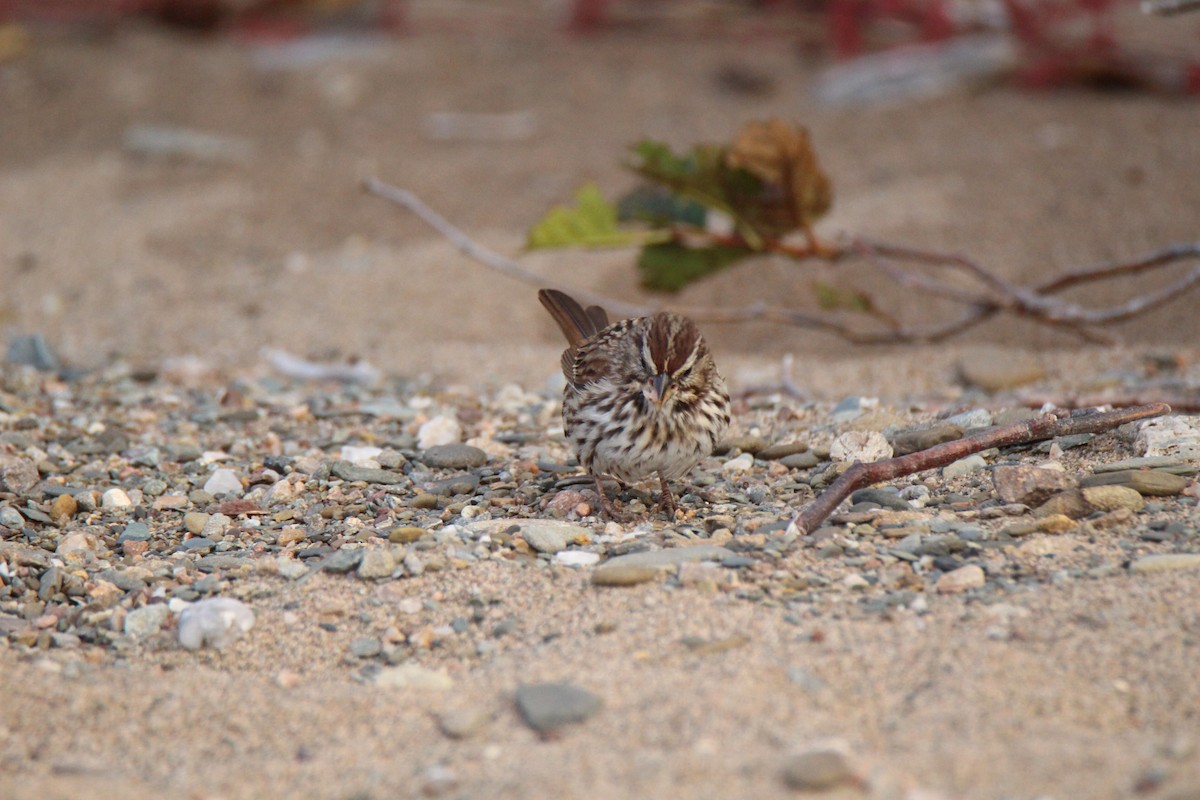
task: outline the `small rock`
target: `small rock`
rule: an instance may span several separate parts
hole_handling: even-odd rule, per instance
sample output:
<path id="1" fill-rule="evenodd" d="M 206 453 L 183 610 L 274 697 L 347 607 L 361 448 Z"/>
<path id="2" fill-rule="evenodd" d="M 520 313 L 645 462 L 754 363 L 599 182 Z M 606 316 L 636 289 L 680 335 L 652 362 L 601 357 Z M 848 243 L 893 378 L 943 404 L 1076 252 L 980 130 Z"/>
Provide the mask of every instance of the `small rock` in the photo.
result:
<path id="1" fill-rule="evenodd" d="M 564 683 L 544 683 L 540 684 L 521 684 L 516 691 L 516 704 L 525 722 L 533 729 L 543 734 L 552 732 L 566 725 L 585 721 L 601 709 L 604 703 L 599 696 L 579 687 Z"/>
<path id="2" fill-rule="evenodd" d="M 488 721 L 490 716 L 484 709 L 477 707 L 469 707 L 463 709 L 445 712 L 438 719 L 440 729 L 449 738 L 459 740 L 468 738 L 480 731 Z"/>
<path id="3" fill-rule="evenodd" d="M 488 460 L 487 453 L 481 449 L 470 445 L 455 443 L 431 446 L 421 454 L 420 461 L 427 466 L 437 469 L 470 469 L 484 466 Z"/>
<path id="4" fill-rule="evenodd" d="M 241 481 L 233 469 L 219 468 L 212 473 L 203 486 L 203 490 L 214 496 L 226 495 L 241 496 L 244 490 Z"/>
<path id="5" fill-rule="evenodd" d="M 403 472 L 363 466 L 358 466 L 346 461 L 334 461 L 331 466 L 331 472 L 333 476 L 345 481 L 354 482 L 363 482 L 373 484 L 393 485 L 406 482 L 408 478 Z"/>
<path id="6" fill-rule="evenodd" d="M 369 446 L 343 445 L 339 453 L 339 458 L 356 466 L 379 467 L 379 463 L 375 459 L 384 452 L 381 447 Z"/>
<path id="7" fill-rule="evenodd" d="M 151 532 L 147 524 L 142 522 L 134 522 L 128 524 L 117 539 L 117 544 L 123 545 L 129 542 L 143 542 L 148 541 L 151 537 Z"/>
<path id="8" fill-rule="evenodd" d="M 1072 490 L 1062 492 L 1049 498 L 1046 502 L 1034 509 L 1034 516 L 1040 518 L 1058 515 L 1062 515 L 1074 520 L 1082 519 L 1092 513 L 1093 509 L 1084 498 L 1081 490 Z"/>
<path id="9" fill-rule="evenodd" d="M 747 435 L 741 435 L 732 437 L 725 439 L 723 443 L 727 450 L 737 449 L 752 456 L 752 457 L 767 447 L 766 441 L 761 436 Z"/>
<path id="10" fill-rule="evenodd" d="M 363 549 L 356 549 L 341 548 L 327 557 L 321 562 L 320 567 L 323 571 L 334 573 L 346 573 L 357 568 L 363 557 Z"/>
<path id="11" fill-rule="evenodd" d="M 101 546 L 98 539 L 94 534 L 76 531 L 65 535 L 59 542 L 55 550 L 55 554 L 61 557 L 66 558 L 76 554 L 95 552 Z"/>
<path id="12" fill-rule="evenodd" d="M 780 463 L 784 466 L 790 469 L 809 469 L 816 466 L 820 463 L 820 459 L 816 453 L 810 450 L 810 451 L 787 456 L 780 459 Z"/>
<path id="13" fill-rule="evenodd" d="M 974 408 L 949 417 L 944 421 L 965 431 L 987 428 L 993 426 L 993 414 L 985 408 Z"/>
<path id="14" fill-rule="evenodd" d="M 55 499 L 50 510 L 50 516 L 53 520 L 61 525 L 66 523 L 70 518 L 74 516 L 78 509 L 78 502 L 74 497 L 68 494 L 62 494 Z"/>
<path id="15" fill-rule="evenodd" d="M 783 782 L 790 788 L 799 791 L 825 791 L 843 784 L 859 781 L 844 753 L 831 749 L 819 749 L 797 754 L 789 758 L 782 771 Z"/>
<path id="16" fill-rule="evenodd" d="M 436 691 L 452 689 L 454 685 L 453 679 L 445 672 L 432 670 L 416 664 L 407 663 L 396 666 L 384 668 L 377 673 L 374 680 L 375 684 L 382 687 L 413 689 L 428 691 Z"/>
<path id="17" fill-rule="evenodd" d="M 1154 554 L 1141 557 L 1130 565 L 1131 572 L 1140 573 L 1200 568 L 1200 553 L 1174 553 L 1172 554 Z"/>
<path id="18" fill-rule="evenodd" d="M 985 583 L 985 575 L 983 570 L 979 565 L 969 564 L 944 574 L 937 580 L 935 587 L 939 593 L 948 594 L 955 594 L 963 592 L 969 589 L 982 587 Z"/>
<path id="19" fill-rule="evenodd" d="M 20 495 L 28 493 L 39 482 L 39 476 L 36 466 L 31 460 L 6 454 L 0 454 L 0 491 L 9 492 Z"/>
<path id="20" fill-rule="evenodd" d="M 651 580 L 661 571 L 668 571 L 683 563 L 693 561 L 722 561 L 736 554 L 726 548 L 710 545 L 695 545 L 661 550 L 633 553 L 613 558 L 596 568 L 591 577 L 592 584 L 610 586 L 633 585 Z"/>
<path id="21" fill-rule="evenodd" d="M 187 512 L 183 518 L 183 524 L 186 531 L 194 535 L 200 535 L 208 522 L 210 514 L 202 512 Z"/>
<path id="22" fill-rule="evenodd" d="M 418 448 L 423 451 L 435 446 L 453 444 L 461 441 L 462 435 L 461 425 L 452 417 L 441 415 L 432 418 L 419 427 L 417 441 Z"/>
<path id="23" fill-rule="evenodd" d="M 166 603 L 156 603 L 129 611 L 125 618 L 123 632 L 136 638 L 144 638 L 158 632 L 170 616 L 170 611 Z"/>
<path id="24" fill-rule="evenodd" d="M 953 479 L 974 473 L 987 467 L 987 462 L 982 455 L 977 453 L 965 457 L 954 462 L 948 465 L 942 469 L 942 476 L 947 479 Z"/>
<path id="25" fill-rule="evenodd" d="M 830 448 L 830 459 L 836 462 L 849 462 L 858 461 L 867 463 L 892 457 L 893 453 L 892 447 L 882 433 L 875 431 L 851 431 L 839 435 L 833 442 Z"/>
<path id="26" fill-rule="evenodd" d="M 532 549 L 538 552 L 554 554 L 565 549 L 570 541 L 576 537 L 581 529 L 575 526 L 551 522 L 541 523 L 534 521 L 528 521 L 521 524 L 519 532 Z"/>
<path id="27" fill-rule="evenodd" d="M 573 567 L 589 567 L 599 563 L 601 557 L 599 553 L 582 550 L 563 550 L 556 553 L 554 559 L 555 563 Z"/>
<path id="28" fill-rule="evenodd" d="M 186 607 L 180 614 L 178 628 L 178 640 L 184 648 L 192 650 L 207 646 L 220 650 L 254 627 L 255 619 L 253 611 L 241 601 L 232 598 L 218 597 L 198 601 Z"/>
<path id="29" fill-rule="evenodd" d="M 134 504 L 127 493 L 122 488 L 111 488 L 103 493 L 101 503 L 102 509 L 109 510 L 124 510 L 132 508 Z"/>
<path id="30" fill-rule="evenodd" d="M 722 471 L 728 473 L 739 473 L 748 471 L 753 467 L 754 459 L 753 455 L 748 452 L 744 452 L 738 456 L 724 462 L 721 467 Z"/>
<path id="31" fill-rule="evenodd" d="M 995 348 L 985 348 L 983 352 L 974 354 L 970 357 L 962 359 L 958 365 L 959 374 L 964 383 L 981 388 L 987 392 L 993 393 L 1018 387 L 1039 380 L 1045 376 L 1045 372 L 1034 356 L 1021 351 Z"/>
<path id="32" fill-rule="evenodd" d="M 1123 508 L 1135 513 L 1141 511 L 1145 504 L 1141 494 L 1129 487 L 1117 485 L 1106 485 L 1102 486 L 1085 487 L 1081 491 L 1084 500 L 1095 509 L 1102 511 L 1112 511 Z"/>
<path id="33" fill-rule="evenodd" d="M 390 529 L 388 536 L 389 542 L 401 544 L 410 544 L 419 540 L 428 532 L 424 529 L 419 527 L 407 526 L 401 526 Z"/>
<path id="34" fill-rule="evenodd" d="M 1083 486 L 1119 485 L 1127 487 L 1144 496 L 1173 496 L 1182 493 L 1188 485 L 1188 478 L 1161 470 L 1152 470 L 1136 469 L 1099 473 L 1088 477 L 1081 482 Z"/>
<path id="35" fill-rule="evenodd" d="M 1141 422 L 1134 443 L 1134 450 L 1144 457 L 1161 457 L 1166 456 L 1192 460 L 1200 460 L 1200 417 L 1194 416 L 1171 415 Z"/>
<path id="36" fill-rule="evenodd" d="M 882 489 L 867 488 L 854 492 L 851 496 L 851 503 L 855 504 L 867 502 L 874 503 L 885 508 L 904 511 L 911 511 L 913 507 L 896 492 Z"/>
<path id="37" fill-rule="evenodd" d="M 898 456 L 927 449 L 942 443 L 962 438 L 964 432 L 962 428 L 957 425 L 947 422 L 942 422 L 932 426 L 921 429 L 901 431 L 893 436 L 892 443 L 894 454 Z"/>
<path id="38" fill-rule="evenodd" d="M 768 461 L 781 459 L 806 452 L 809 448 L 807 443 L 801 442 L 792 442 L 790 443 L 779 443 L 767 446 L 755 453 L 756 458 Z"/>
<path id="39" fill-rule="evenodd" d="M 992 470 L 992 477 L 997 494 L 1004 503 L 1020 503 L 1032 507 L 1040 505 L 1055 494 L 1074 488 L 1074 481 L 1064 471 L 1039 467 L 1020 465 L 999 465 Z"/>
<path id="40" fill-rule="evenodd" d="M 373 658 L 379 655 L 382 651 L 382 643 L 379 638 L 371 637 L 361 637 L 355 639 L 350 643 L 349 650 L 350 655 L 355 658 Z"/>
<path id="41" fill-rule="evenodd" d="M 397 565 L 395 557 L 389 549 L 383 548 L 371 548 L 364 551 L 357 570 L 358 577 L 367 580 L 390 578 Z"/>
<path id="42" fill-rule="evenodd" d="M 25 526 L 25 519 L 17 509 L 10 506 L 0 507 L 0 526 L 6 527 L 18 530 Z"/>

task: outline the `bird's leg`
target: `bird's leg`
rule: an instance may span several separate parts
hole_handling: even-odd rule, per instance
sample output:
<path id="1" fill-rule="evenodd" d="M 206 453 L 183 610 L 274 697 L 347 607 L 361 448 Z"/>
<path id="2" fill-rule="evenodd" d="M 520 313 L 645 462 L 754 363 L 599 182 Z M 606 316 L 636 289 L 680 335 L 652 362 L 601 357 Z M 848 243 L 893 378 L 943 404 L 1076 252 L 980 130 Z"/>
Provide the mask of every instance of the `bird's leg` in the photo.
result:
<path id="1" fill-rule="evenodd" d="M 627 521 L 627 518 L 617 512 L 608 497 L 602 483 L 599 475 L 593 474 L 600 505 L 604 513 L 611 519 L 621 522 Z"/>
<path id="2" fill-rule="evenodd" d="M 672 493 L 668 484 L 661 472 L 658 473 L 662 494 L 662 502 L 668 511 L 668 515 L 671 521 L 675 520 L 677 512 Z"/>

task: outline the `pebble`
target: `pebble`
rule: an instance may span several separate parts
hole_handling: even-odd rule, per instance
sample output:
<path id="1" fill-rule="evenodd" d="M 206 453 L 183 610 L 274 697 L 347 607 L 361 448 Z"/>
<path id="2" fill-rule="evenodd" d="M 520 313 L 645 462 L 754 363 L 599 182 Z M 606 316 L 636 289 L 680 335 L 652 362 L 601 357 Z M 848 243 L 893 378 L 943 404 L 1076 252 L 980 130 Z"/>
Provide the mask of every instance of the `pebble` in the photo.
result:
<path id="1" fill-rule="evenodd" d="M 1033 510 L 1034 516 L 1040 518 L 1061 515 L 1074 520 L 1082 519 L 1092 513 L 1093 509 L 1084 498 L 1081 490 L 1073 489 L 1053 496 Z"/>
<path id="2" fill-rule="evenodd" d="M 516 692 L 516 703 L 521 716 L 530 727 L 539 733 L 548 734 L 566 725 L 583 722 L 599 711 L 604 703 L 599 696 L 579 687 L 565 683 L 520 684 Z"/>
<path id="3" fill-rule="evenodd" d="M 151 537 L 151 532 L 148 525 L 142 522 L 134 522 L 127 525 L 117 539 L 117 544 L 124 544 L 128 542 L 137 542 L 148 541 Z"/>
<path id="4" fill-rule="evenodd" d="M 1135 513 L 1141 511 L 1145 504 L 1141 494 L 1129 487 L 1118 485 L 1102 485 L 1082 488 L 1081 493 L 1085 501 L 1093 508 L 1102 511 L 1112 511 L 1123 508 Z"/>
<path id="5" fill-rule="evenodd" d="M 189 512 L 183 515 L 183 526 L 188 533 L 199 536 L 208 523 L 210 515 L 203 512 Z"/>
<path id="6" fill-rule="evenodd" d="M 782 772 L 782 780 L 788 788 L 799 791 L 812 792 L 825 791 L 843 784 L 859 781 L 845 754 L 833 749 L 817 749 L 792 755 L 784 765 Z"/>
<path id="7" fill-rule="evenodd" d="M 220 650 L 237 639 L 255 625 L 254 612 L 242 602 L 233 598 L 217 597 L 197 601 L 184 608 L 180 614 L 178 624 L 178 640 L 185 649 L 194 650 L 206 646 Z"/>
<path id="8" fill-rule="evenodd" d="M 390 578 L 397 566 L 396 559 L 390 550 L 385 548 L 372 548 L 364 550 L 356 572 L 360 579 L 371 580 Z"/>
<path id="9" fill-rule="evenodd" d="M 1017 465 L 998 465 L 992 471 L 993 484 L 1000 499 L 1006 503 L 1020 503 L 1031 507 L 1040 505 L 1055 494 L 1075 487 L 1075 481 L 1061 470 L 1033 466 Z"/>
<path id="10" fill-rule="evenodd" d="M 40 480 L 36 466 L 31 460 L 7 454 L 0 453 L 0 491 L 21 495 L 28 493 Z"/>
<path id="11" fill-rule="evenodd" d="M 393 485 L 407 482 L 409 478 L 402 472 L 373 467 L 359 466 L 346 461 L 334 461 L 330 466 L 330 471 L 333 476 L 342 480 L 352 482 L 363 482 L 371 484 Z"/>
<path id="12" fill-rule="evenodd" d="M 382 643 L 380 639 L 373 637 L 361 637 L 352 640 L 349 646 L 349 653 L 352 657 L 361 659 L 372 658 L 379 655 L 382 651 Z"/>
<path id="13" fill-rule="evenodd" d="M 419 540 L 428 532 L 424 529 L 419 527 L 407 526 L 399 526 L 391 529 L 388 533 L 389 542 L 403 544 L 410 544 Z"/>
<path id="14" fill-rule="evenodd" d="M 947 422 L 941 422 L 930 427 L 900 431 L 891 438 L 894 454 L 898 456 L 927 449 L 940 444 L 962 438 L 964 432 L 962 428 L 957 425 Z"/>
<path id="15" fill-rule="evenodd" d="M 1117 485 L 1126 487 L 1144 496 L 1171 496 L 1178 495 L 1186 489 L 1189 482 L 1186 477 L 1161 470 L 1145 469 L 1135 469 L 1097 473 L 1082 480 L 1080 484 L 1086 487 L 1092 486 Z"/>
<path id="16" fill-rule="evenodd" d="M 50 514 L 51 519 L 60 524 L 65 524 L 69 519 L 75 515 L 78 509 L 78 502 L 71 494 L 62 494 L 57 497 L 51 505 Z"/>
<path id="17" fill-rule="evenodd" d="M 375 459 L 383 453 L 383 449 L 375 446 L 365 446 L 343 445 L 339 453 L 339 458 L 356 466 L 377 467 L 381 465 Z"/>
<path id="18" fill-rule="evenodd" d="M 787 443 L 777 443 L 761 448 L 757 452 L 751 451 L 747 448 L 741 448 L 749 452 L 753 452 L 756 458 L 767 461 L 778 460 L 807 452 L 809 448 L 807 443 L 801 442 L 791 442 Z"/>
<path id="19" fill-rule="evenodd" d="M 420 461 L 427 466 L 437 469 L 470 469 L 484 466 L 488 460 L 488 454 L 480 448 L 464 444 L 451 443 L 431 446 L 421 454 Z"/>
<path id="20" fill-rule="evenodd" d="M 958 372 L 964 383 L 992 393 L 1015 388 L 1042 379 L 1045 375 L 1044 370 L 1033 355 L 1012 349 L 990 348 L 982 348 L 980 352 L 964 358 L 958 362 Z"/>
<path id="21" fill-rule="evenodd" d="M 462 438 L 462 427 L 454 418 L 444 415 L 440 415 L 432 418 L 420 426 L 417 436 L 417 445 L 419 449 L 425 451 L 432 447 L 460 442 Z"/>
<path id="22" fill-rule="evenodd" d="M 24 526 L 25 522 L 24 518 L 17 509 L 10 506 L 0 507 L 0 526 L 18 530 Z"/>
<path id="23" fill-rule="evenodd" d="M 790 469 L 808 469 L 816 466 L 821 462 L 816 453 L 810 450 L 806 452 L 796 454 L 783 457 L 779 460 L 782 465 Z"/>
<path id="24" fill-rule="evenodd" d="M 591 580 L 594 585 L 629 585 L 653 580 L 660 571 L 672 569 L 682 563 L 694 561 L 721 561 L 735 555 L 732 551 L 723 547 L 703 544 L 684 547 L 669 548 L 661 550 L 639 552 L 615 557 L 598 566 L 593 572 Z"/>
<path id="25" fill-rule="evenodd" d="M 856 461 L 867 463 L 892 457 L 893 451 L 890 444 L 882 433 L 875 431 L 849 431 L 836 437 L 830 447 L 830 459 L 836 462 L 851 462 Z"/>
<path id="26" fill-rule="evenodd" d="M 1144 421 L 1139 425 L 1133 448 L 1141 455 L 1147 457 L 1171 457 L 1195 461 L 1200 459 L 1200 416 L 1171 415 Z"/>
<path id="27" fill-rule="evenodd" d="M 165 603 L 156 603 L 131 610 L 126 614 L 123 632 L 136 638 L 144 638 L 158 632 L 170 616 L 170 609 Z"/>
<path id="28" fill-rule="evenodd" d="M 942 477 L 948 480 L 965 476 L 984 469 L 987 467 L 987 461 L 982 455 L 975 453 L 958 460 L 946 466 L 942 470 Z"/>
<path id="29" fill-rule="evenodd" d="M 586 536 L 586 530 L 582 529 L 577 526 L 548 521 L 544 522 L 532 520 L 527 520 L 520 523 L 520 534 L 534 551 L 553 554 L 565 549 L 569 541 L 573 540 L 581 533 Z"/>
<path id="30" fill-rule="evenodd" d="M 240 479 L 234 470 L 227 468 L 219 468 L 214 470 L 203 486 L 203 490 L 216 497 L 223 495 L 242 496 L 244 490 Z"/>
<path id="31" fill-rule="evenodd" d="M 55 550 L 55 554 L 61 557 L 66 558 L 79 554 L 94 552 L 100 547 L 99 539 L 93 534 L 80 531 L 75 531 L 64 536 L 59 542 Z"/>
<path id="32" fill-rule="evenodd" d="M 462 709 L 445 712 L 438 717 L 439 726 L 444 735 L 451 739 L 460 740 L 469 738 L 479 732 L 489 722 L 490 714 L 482 708 L 476 707 L 468 707 Z"/>
<path id="33" fill-rule="evenodd" d="M 434 670 L 411 663 L 382 668 L 374 678 L 375 685 L 382 687 L 420 690 L 421 691 L 440 691 L 452 689 L 454 685 L 453 679 L 444 671 Z"/>
<path id="34" fill-rule="evenodd" d="M 1154 554 L 1141 557 L 1130 565 L 1130 571 L 1137 573 L 1143 573 L 1200 568 L 1200 553 L 1175 553 L 1173 554 Z"/>
<path id="35" fill-rule="evenodd" d="M 853 504 L 870 502 L 885 508 L 904 511 L 912 510 L 912 506 L 895 491 L 884 489 L 867 488 L 852 493 L 850 500 Z"/>
<path id="36" fill-rule="evenodd" d="M 993 426 L 993 415 L 989 410 L 982 408 L 976 408 L 949 417 L 944 421 L 950 425 L 957 427 L 965 431 L 987 428 Z"/>
<path id="37" fill-rule="evenodd" d="M 739 455 L 724 462 L 721 467 L 722 471 L 728 473 L 741 473 L 749 471 L 753 467 L 754 461 L 754 456 L 748 452 L 744 452 Z"/>
<path id="38" fill-rule="evenodd" d="M 319 565 L 322 570 L 332 573 L 346 573 L 356 569 L 359 565 L 363 556 L 363 549 L 357 549 L 343 548 L 336 551 L 324 559 Z"/>
<path id="39" fill-rule="evenodd" d="M 936 591 L 943 594 L 954 594 L 961 593 L 969 589 L 982 587 L 985 583 L 985 575 L 983 570 L 979 565 L 970 564 L 958 568 L 946 573 L 939 577 L 935 585 Z"/>
<path id="40" fill-rule="evenodd" d="M 101 503 L 102 509 L 109 510 L 124 510 L 132 508 L 134 505 L 129 495 L 122 488 L 112 488 L 105 491 L 102 496 Z"/>

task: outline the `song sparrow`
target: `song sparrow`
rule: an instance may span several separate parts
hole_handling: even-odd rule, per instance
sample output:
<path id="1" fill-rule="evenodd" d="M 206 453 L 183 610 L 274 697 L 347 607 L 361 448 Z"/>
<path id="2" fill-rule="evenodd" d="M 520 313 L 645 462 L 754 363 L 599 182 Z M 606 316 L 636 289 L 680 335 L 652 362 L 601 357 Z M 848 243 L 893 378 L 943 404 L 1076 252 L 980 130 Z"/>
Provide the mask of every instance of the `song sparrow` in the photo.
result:
<path id="1" fill-rule="evenodd" d="M 605 473 L 626 484 L 657 473 L 668 513 L 674 520 L 676 507 L 667 481 L 682 477 L 711 452 L 730 422 L 730 406 L 725 384 L 694 322 L 669 311 L 610 324 L 606 312 L 596 305 L 584 309 L 577 301 L 560 291 L 544 289 L 537 294 L 566 337 L 569 345 L 560 360 L 566 380 L 563 403 L 564 429 L 582 464 L 593 476 L 603 509 L 612 517 L 616 517 L 599 477 Z"/>

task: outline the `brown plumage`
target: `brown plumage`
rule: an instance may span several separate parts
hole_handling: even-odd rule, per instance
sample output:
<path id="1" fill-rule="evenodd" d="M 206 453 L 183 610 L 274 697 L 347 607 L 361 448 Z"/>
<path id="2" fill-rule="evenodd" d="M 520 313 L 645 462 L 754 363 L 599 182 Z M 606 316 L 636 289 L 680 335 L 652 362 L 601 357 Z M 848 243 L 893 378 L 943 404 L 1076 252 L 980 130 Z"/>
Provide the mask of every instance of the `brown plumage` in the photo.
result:
<path id="1" fill-rule="evenodd" d="M 581 465 L 594 476 L 604 511 L 616 516 L 599 480 L 604 473 L 624 482 L 634 482 L 657 473 L 662 489 L 664 503 L 673 519 L 676 508 L 667 482 L 682 477 L 711 452 L 729 425 L 730 406 L 725 384 L 694 322 L 670 311 L 610 324 L 604 310 L 596 305 L 585 308 L 565 293 L 544 288 L 537 294 L 566 337 L 569 346 L 560 359 L 566 380 L 563 402 L 564 432 L 574 445 Z"/>

